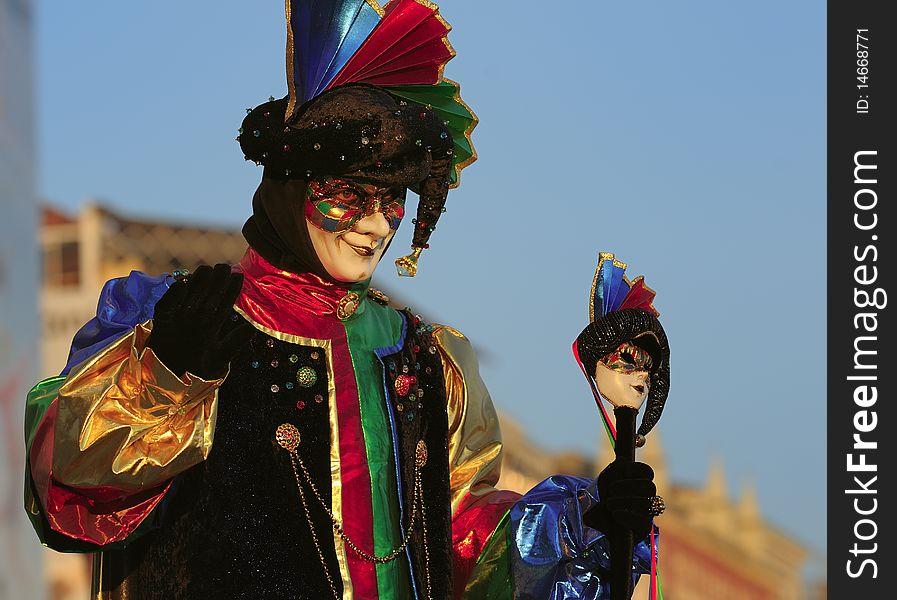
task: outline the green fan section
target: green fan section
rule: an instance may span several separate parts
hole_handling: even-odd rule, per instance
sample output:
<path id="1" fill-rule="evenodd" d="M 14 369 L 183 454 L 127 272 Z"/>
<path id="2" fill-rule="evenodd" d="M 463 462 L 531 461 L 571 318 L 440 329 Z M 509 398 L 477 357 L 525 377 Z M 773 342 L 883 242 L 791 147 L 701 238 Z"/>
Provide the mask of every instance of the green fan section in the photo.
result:
<path id="1" fill-rule="evenodd" d="M 453 187 L 458 184 L 460 171 L 474 156 L 474 150 L 471 142 L 470 135 L 477 122 L 476 116 L 468 109 L 460 98 L 460 86 L 453 82 L 443 81 L 433 85 L 421 85 L 389 86 L 384 88 L 395 96 L 406 100 L 430 107 L 446 126 L 452 135 L 454 143 L 453 164 L 451 183 Z"/>

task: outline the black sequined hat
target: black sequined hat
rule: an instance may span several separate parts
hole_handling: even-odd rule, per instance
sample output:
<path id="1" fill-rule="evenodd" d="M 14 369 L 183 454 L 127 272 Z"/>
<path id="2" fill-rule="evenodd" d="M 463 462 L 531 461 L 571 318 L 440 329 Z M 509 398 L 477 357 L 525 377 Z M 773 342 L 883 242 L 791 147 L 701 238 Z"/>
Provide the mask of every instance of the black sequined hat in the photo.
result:
<path id="1" fill-rule="evenodd" d="M 447 129 L 428 107 L 398 99 L 377 87 L 359 84 L 350 84 L 326 92 L 303 105 L 289 123 L 284 121 L 288 98 L 269 101 L 250 111 L 244 119 L 238 140 L 246 158 L 265 166 L 265 177 L 310 179 L 328 176 L 348 176 L 384 185 L 396 185 L 410 188 L 420 195 L 413 245 L 423 248 L 445 204 L 449 186 L 453 140 Z"/>
<path id="2" fill-rule="evenodd" d="M 477 158 L 469 137 L 478 119 L 461 99 L 459 84 L 443 77 L 444 65 L 456 54 L 446 38 L 450 29 L 434 3 L 424 0 L 393 0 L 382 7 L 367 0 L 324 1 L 311 10 L 307 0 L 287 0 L 287 68 L 288 96 L 249 109 L 238 138 L 246 158 L 265 166 L 265 177 L 280 179 L 307 179 L 328 176 L 348 176 L 386 185 L 401 185 L 420 195 L 411 254 L 396 261 L 401 275 L 415 276 L 418 260 L 444 208 L 449 188 L 458 185 L 461 170 Z"/>

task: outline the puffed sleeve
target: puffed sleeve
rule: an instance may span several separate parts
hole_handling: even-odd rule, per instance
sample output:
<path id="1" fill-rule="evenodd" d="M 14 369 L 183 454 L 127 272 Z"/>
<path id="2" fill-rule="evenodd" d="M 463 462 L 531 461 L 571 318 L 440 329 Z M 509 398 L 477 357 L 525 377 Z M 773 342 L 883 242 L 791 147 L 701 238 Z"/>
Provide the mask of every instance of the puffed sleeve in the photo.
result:
<path id="1" fill-rule="evenodd" d="M 163 498 L 171 488 L 173 478 L 206 458 L 213 443 L 218 390 L 224 379 L 207 381 L 187 373 L 179 379 L 144 345 L 151 329 L 152 308 L 170 284 L 170 277 L 152 278 L 138 272 L 109 282 L 101 294 L 97 315 L 76 334 L 68 363 L 61 376 L 39 383 L 26 401 L 26 442 L 27 450 L 25 507 L 42 542 L 62 551 L 90 551 L 129 540 L 158 521 Z"/>
<path id="2" fill-rule="evenodd" d="M 72 487 L 114 487 L 122 491 L 133 492 L 156 486 L 204 460 L 212 446 L 217 410 L 218 390 L 225 378 L 208 381 L 188 373 L 180 378 L 170 371 L 145 344 L 151 323 L 137 325 L 134 330 L 73 370 L 59 390 L 54 440 L 53 475 L 59 483 Z"/>
<path id="3" fill-rule="evenodd" d="M 507 588 L 510 584 L 505 539 L 509 510 L 520 497 L 516 492 L 496 490 L 501 468 L 502 445 L 499 421 L 490 396 L 480 376 L 475 353 L 468 339 L 449 326 L 437 326 L 434 331 L 436 345 L 442 358 L 446 389 L 449 426 L 449 459 L 453 517 L 452 524 L 453 575 L 455 598 L 499 597 L 486 595 L 474 590 L 487 584 L 492 588 Z M 488 564 L 489 568 L 476 568 L 479 563 Z M 472 586 L 474 578 L 479 583 Z"/>

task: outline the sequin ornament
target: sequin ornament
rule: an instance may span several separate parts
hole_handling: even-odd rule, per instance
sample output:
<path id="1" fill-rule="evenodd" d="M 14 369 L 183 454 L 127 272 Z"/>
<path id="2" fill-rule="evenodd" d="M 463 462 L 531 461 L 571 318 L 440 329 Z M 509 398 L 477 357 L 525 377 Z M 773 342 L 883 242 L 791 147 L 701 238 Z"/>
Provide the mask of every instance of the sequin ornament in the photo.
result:
<path id="1" fill-rule="evenodd" d="M 399 375 L 395 381 L 395 389 L 397 394 L 401 397 L 407 396 L 410 390 L 411 386 L 415 383 L 416 379 L 414 376 L 408 375 Z"/>
<path id="2" fill-rule="evenodd" d="M 290 452 L 294 452 L 300 443 L 301 438 L 300 433 L 294 425 L 289 423 L 283 423 L 276 429 L 275 439 L 280 446 Z"/>
<path id="3" fill-rule="evenodd" d="M 299 369 L 297 373 L 297 381 L 300 387 L 309 388 L 313 386 L 317 381 L 317 373 L 313 368 L 305 366 Z"/>

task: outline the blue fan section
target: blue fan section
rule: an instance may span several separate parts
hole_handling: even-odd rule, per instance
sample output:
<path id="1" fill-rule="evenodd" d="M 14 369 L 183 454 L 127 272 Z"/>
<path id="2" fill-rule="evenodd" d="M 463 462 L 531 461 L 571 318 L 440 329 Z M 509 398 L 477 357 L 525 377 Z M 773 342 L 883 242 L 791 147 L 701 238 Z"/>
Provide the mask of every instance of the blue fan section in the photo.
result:
<path id="1" fill-rule="evenodd" d="M 289 0 L 290 10 L 290 26 L 293 36 L 293 79 L 295 90 L 290 90 L 299 105 L 323 92 L 368 37 L 380 20 L 378 13 L 366 0 Z"/>
<path id="2" fill-rule="evenodd" d="M 594 315 L 596 319 L 617 310 L 630 290 L 624 279 L 625 269 L 614 265 L 612 260 L 604 260 L 600 267 L 593 300 Z"/>

